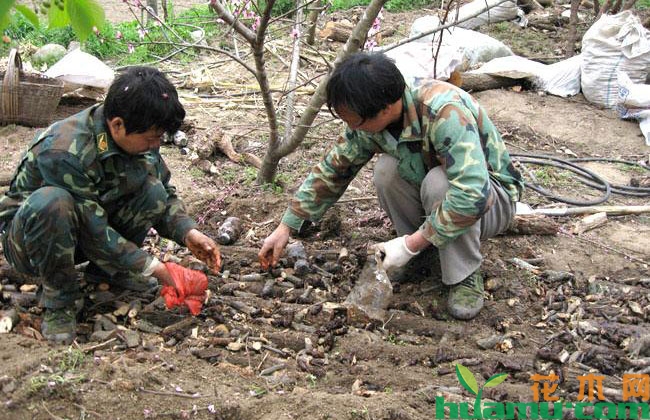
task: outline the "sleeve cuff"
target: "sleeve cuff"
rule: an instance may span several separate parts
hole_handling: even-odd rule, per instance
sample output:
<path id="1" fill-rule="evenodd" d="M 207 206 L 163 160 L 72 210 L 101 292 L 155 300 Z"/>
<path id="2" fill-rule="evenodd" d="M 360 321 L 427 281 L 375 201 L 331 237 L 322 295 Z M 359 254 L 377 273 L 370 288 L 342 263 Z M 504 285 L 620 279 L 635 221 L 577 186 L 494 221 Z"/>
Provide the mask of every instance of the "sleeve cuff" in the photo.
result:
<path id="1" fill-rule="evenodd" d="M 144 268 L 142 272 L 143 276 L 147 277 L 151 276 L 157 267 L 161 264 L 162 264 L 156 257 L 152 257 L 150 262 L 147 263 Z"/>
<path id="2" fill-rule="evenodd" d="M 188 219 L 177 225 L 174 230 L 172 239 L 181 246 L 185 246 L 184 240 L 188 232 L 193 229 L 197 228 L 198 224 L 192 219 Z"/>
<path id="3" fill-rule="evenodd" d="M 292 213 L 290 209 L 287 209 L 282 217 L 281 222 L 285 224 L 295 231 L 299 232 L 301 228 L 305 221 L 305 220 L 299 217 Z"/>
<path id="4" fill-rule="evenodd" d="M 432 224 L 427 221 L 425 221 L 420 227 L 424 237 L 433 245 L 438 248 L 444 248 L 448 244 L 449 240 L 441 236 L 435 229 Z"/>

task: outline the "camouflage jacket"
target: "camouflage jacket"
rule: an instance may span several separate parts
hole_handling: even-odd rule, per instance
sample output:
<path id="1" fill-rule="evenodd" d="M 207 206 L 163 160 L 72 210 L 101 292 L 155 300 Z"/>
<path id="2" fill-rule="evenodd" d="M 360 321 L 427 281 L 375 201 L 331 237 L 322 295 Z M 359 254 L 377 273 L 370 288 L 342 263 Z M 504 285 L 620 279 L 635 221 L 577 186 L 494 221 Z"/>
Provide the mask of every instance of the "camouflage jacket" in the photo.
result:
<path id="1" fill-rule="evenodd" d="M 522 177 L 513 165 L 501 136 L 485 112 L 469 94 L 445 82 L 432 81 L 414 88 L 407 87 L 402 98 L 403 112 L 403 129 L 397 141 L 387 130 L 375 134 L 348 128 L 318 165 L 314 167 L 295 195 L 281 221 L 297 231 L 305 220 L 319 220 L 328 208 L 338 200 L 357 173 L 376 153 L 387 153 L 399 160 L 398 169 L 401 177 L 418 187 L 431 167 L 442 165 L 449 179 L 450 187 L 445 199 L 420 227 L 427 239 L 436 246 L 441 247 L 462 234 L 490 208 L 494 200 L 490 193 L 490 178 L 500 183 L 513 201 L 517 201 L 523 189 Z"/>
<path id="2" fill-rule="evenodd" d="M 102 105 L 96 105 L 52 125 L 36 137 L 23 157 L 11 182 L 9 191 L 0 197 L 0 222 L 10 222 L 23 201 L 34 191 L 43 186 L 57 186 L 70 192 L 76 200 L 76 206 L 81 224 L 91 230 L 87 238 L 95 243 L 87 244 L 105 254 L 98 263 L 118 271 L 140 272 L 151 263 L 152 257 L 137 245 L 127 240 L 111 227 L 109 217 L 105 208 L 139 191 L 149 175 L 161 180 L 168 193 L 165 215 L 155 228 L 161 235 L 182 244 L 185 234 L 197 224 L 186 214 L 183 203 L 177 198 L 174 187 L 169 184 L 171 173 L 157 150 L 137 155 L 130 155 L 122 151 L 113 140 L 105 123 Z"/>

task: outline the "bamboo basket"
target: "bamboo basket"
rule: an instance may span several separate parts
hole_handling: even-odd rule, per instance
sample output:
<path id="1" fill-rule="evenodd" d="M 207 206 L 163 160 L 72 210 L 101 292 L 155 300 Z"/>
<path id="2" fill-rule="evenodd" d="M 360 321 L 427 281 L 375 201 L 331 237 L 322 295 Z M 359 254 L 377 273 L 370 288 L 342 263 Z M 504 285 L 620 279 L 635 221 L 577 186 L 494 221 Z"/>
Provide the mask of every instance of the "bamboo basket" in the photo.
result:
<path id="1" fill-rule="evenodd" d="M 42 76 L 24 74 L 22 70 L 22 61 L 16 48 L 10 50 L 6 73 L 0 73 L 3 82 L 0 88 L 0 125 L 15 124 L 30 126 L 45 126 L 49 124 L 61 98 L 64 86 L 62 81 Z"/>

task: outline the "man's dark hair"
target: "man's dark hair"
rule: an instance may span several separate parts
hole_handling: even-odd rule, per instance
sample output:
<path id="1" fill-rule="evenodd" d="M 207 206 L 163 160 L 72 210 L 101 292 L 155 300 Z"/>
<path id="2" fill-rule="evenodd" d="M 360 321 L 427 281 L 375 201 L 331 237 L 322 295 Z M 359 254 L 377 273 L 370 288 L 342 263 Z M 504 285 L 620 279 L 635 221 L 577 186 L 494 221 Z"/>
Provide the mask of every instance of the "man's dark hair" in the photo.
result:
<path id="1" fill-rule="evenodd" d="M 174 133 L 179 129 L 185 116 L 185 110 L 179 101 L 177 92 L 175 88 L 165 75 L 155 68 L 142 66 L 131 66 L 118 75 L 110 87 L 104 102 L 104 115 L 107 120 L 120 116 L 124 121 L 126 134 L 144 132 L 154 127 L 161 129 L 169 133 Z"/>
<path id="2" fill-rule="evenodd" d="M 332 115 L 336 116 L 334 112 L 337 108 L 344 107 L 360 116 L 364 121 L 373 118 L 382 110 L 402 97 L 405 87 L 405 82 L 403 77 L 393 60 L 380 53 L 372 53 L 360 52 L 352 55 L 342 61 L 332 74 L 327 86 L 327 105 Z"/>

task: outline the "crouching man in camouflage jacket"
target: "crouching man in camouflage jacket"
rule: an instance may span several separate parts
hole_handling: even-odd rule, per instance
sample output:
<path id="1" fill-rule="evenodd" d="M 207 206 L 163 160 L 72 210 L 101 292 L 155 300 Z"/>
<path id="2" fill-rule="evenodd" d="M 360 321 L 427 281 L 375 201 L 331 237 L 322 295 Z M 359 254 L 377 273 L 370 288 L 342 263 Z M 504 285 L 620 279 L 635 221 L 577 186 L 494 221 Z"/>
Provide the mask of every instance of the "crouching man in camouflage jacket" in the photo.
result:
<path id="1" fill-rule="evenodd" d="M 411 259 L 432 245 L 438 249 L 443 284 L 451 286 L 447 304 L 450 314 L 459 319 L 470 319 L 476 316 L 483 306 L 483 279 L 479 270 L 482 258 L 479 249 L 481 239 L 496 235 L 507 229 L 515 213 L 515 203 L 519 198 L 523 188 L 521 176 L 513 166 L 501 136 L 485 112 L 469 94 L 445 82 L 431 80 L 415 88 L 406 85 L 403 77 L 393 62 L 382 54 L 357 53 L 346 59 L 334 70 L 327 87 L 327 104 L 331 112 L 348 124 L 345 133 L 303 182 L 277 228 L 264 242 L 259 254 L 261 260 L 276 264 L 293 230 L 299 230 L 305 220 L 316 221 L 337 201 L 361 168 L 376 154 L 380 154 L 374 168 L 374 181 L 381 207 L 387 212 L 398 234 L 398 238 L 376 245 L 385 253 L 384 266 L 390 274 L 403 269 Z"/>
<path id="2" fill-rule="evenodd" d="M 41 302 L 45 309 L 42 327 L 43 337 L 56 342 L 69 342 L 75 338 L 75 302 L 81 298 L 74 264 L 84 261 L 91 261 L 86 271 L 116 281 L 126 278 L 144 280 L 151 275 L 164 285 L 174 286 L 174 282 L 164 264 L 140 248 L 148 231 L 153 227 L 162 235 L 188 247 L 192 253 L 217 272 L 221 267 L 221 254 L 214 241 L 196 229 L 196 224 L 187 214 L 170 181 L 170 173 L 158 150 L 162 134 L 177 132 L 186 114 L 174 87 L 160 71 L 147 67 L 131 67 L 114 80 L 103 104 L 96 105 L 52 125 L 36 137 L 20 162 L 8 192 L 0 197 L 0 229 L 5 257 L 16 270 L 28 275 L 41 277 L 43 282 Z"/>

